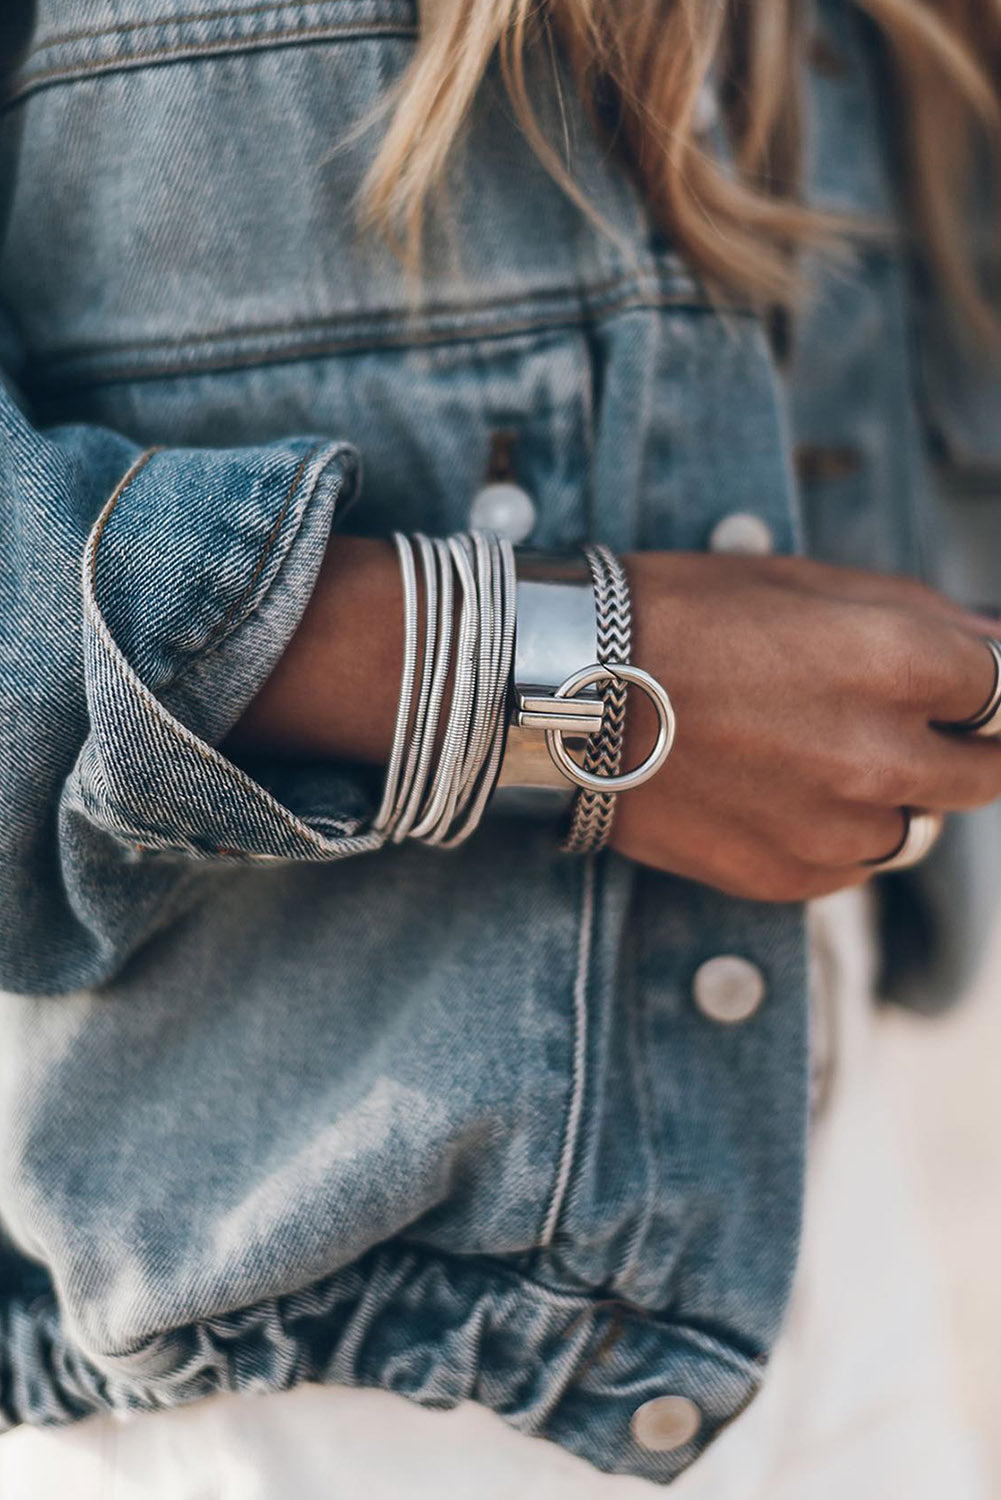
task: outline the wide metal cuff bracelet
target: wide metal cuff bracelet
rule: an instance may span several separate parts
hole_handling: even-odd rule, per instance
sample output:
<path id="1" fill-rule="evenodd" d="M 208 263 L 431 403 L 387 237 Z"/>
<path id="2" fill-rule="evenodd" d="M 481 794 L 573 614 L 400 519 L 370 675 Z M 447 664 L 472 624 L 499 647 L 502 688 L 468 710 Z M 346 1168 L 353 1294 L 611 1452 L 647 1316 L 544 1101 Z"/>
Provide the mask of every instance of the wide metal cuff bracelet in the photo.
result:
<path id="1" fill-rule="evenodd" d="M 667 693 L 652 677 L 627 663 L 599 664 L 594 585 L 586 557 L 582 554 L 551 554 L 524 550 L 516 552 L 517 600 L 514 664 L 509 723 L 502 763 L 490 810 L 552 818 L 567 810 L 579 788 L 612 792 L 639 784 L 654 774 L 670 752 L 674 736 L 674 715 Z M 577 762 L 589 737 L 602 727 L 604 700 L 595 689 L 614 676 L 646 690 L 659 714 L 657 742 L 639 767 L 614 778 L 589 775 Z"/>

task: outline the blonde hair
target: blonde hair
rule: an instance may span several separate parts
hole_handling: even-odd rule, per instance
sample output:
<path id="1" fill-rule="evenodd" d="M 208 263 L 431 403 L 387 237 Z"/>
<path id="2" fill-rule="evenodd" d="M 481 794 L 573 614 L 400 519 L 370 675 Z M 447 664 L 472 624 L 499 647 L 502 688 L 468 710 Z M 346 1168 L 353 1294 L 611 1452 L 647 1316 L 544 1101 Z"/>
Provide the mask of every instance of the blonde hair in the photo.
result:
<path id="1" fill-rule="evenodd" d="M 795 251 L 805 243 L 827 242 L 846 229 L 803 206 L 798 184 L 800 0 L 421 0 L 421 32 L 413 59 L 388 100 L 392 115 L 362 190 L 362 221 L 384 233 L 411 266 L 417 263 L 427 200 L 445 183 L 449 159 L 494 53 L 519 126 L 552 176 L 589 212 L 568 164 L 542 130 L 530 100 L 526 64 L 532 49 L 560 46 L 595 127 L 611 140 L 661 226 L 711 288 L 763 305 L 789 302 L 796 292 Z M 962 232 L 971 144 L 979 135 L 996 148 L 1001 132 L 1001 0 L 855 0 L 881 33 L 892 71 L 906 184 L 922 246 L 963 312 L 983 330 L 992 321 Z M 724 101 L 736 160 L 724 169 L 699 139 L 696 102 L 712 68 L 724 82 Z"/>

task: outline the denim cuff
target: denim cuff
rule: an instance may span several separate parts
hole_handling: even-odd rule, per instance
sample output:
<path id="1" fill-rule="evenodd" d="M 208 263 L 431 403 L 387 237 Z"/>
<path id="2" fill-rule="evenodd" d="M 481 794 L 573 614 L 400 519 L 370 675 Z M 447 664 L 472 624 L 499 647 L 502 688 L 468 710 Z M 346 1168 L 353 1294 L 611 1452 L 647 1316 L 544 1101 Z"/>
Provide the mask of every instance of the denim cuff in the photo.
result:
<path id="1" fill-rule="evenodd" d="M 201 859 L 247 861 L 336 858 L 379 847 L 381 836 L 368 829 L 366 788 L 341 775 L 342 807 L 326 805 L 322 820 L 306 818 L 215 748 L 238 720 L 288 646 L 315 585 L 333 519 L 352 499 L 358 483 L 358 456 L 345 444 L 302 440 L 255 450 L 150 450 L 135 461 L 90 529 L 83 558 L 84 668 L 90 731 L 62 795 L 62 814 L 78 813 L 139 855 L 174 853 Z"/>

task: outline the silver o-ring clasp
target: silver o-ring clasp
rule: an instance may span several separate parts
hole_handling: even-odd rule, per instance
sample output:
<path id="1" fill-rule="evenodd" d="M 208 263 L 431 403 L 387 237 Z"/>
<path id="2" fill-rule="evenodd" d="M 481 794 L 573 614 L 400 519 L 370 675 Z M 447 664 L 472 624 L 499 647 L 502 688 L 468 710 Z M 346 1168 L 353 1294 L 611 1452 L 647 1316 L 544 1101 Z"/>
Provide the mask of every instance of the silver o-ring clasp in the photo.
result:
<path id="1" fill-rule="evenodd" d="M 640 765 L 625 773 L 609 776 L 594 774 L 582 768 L 570 755 L 564 743 L 564 731 L 558 728 L 545 729 L 546 743 L 551 757 L 564 774 L 584 789 L 600 793 L 621 792 L 643 784 L 664 764 L 673 746 L 676 730 L 676 716 L 668 693 L 654 677 L 637 667 L 617 662 L 587 666 L 570 675 L 551 693 L 554 699 L 574 698 L 583 688 L 605 681 L 620 679 L 643 690 L 653 703 L 658 717 L 658 731 L 654 747 Z"/>

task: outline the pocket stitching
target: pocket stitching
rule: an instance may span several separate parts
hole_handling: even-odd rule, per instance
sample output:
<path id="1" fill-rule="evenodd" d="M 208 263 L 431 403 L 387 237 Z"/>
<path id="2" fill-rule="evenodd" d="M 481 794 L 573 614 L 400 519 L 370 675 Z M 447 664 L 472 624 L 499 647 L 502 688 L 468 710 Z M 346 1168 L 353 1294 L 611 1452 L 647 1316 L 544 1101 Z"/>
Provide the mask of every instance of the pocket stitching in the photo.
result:
<path id="1" fill-rule="evenodd" d="M 151 28 L 211 22 L 263 14 L 296 8 L 302 9 L 316 5 L 317 0 L 262 0 L 264 2 L 203 12 L 187 12 L 177 15 L 164 15 L 132 21 L 124 21 L 91 30 L 61 33 L 43 40 L 30 50 L 23 62 L 24 66 L 40 53 L 57 46 L 83 41 L 99 40 L 104 37 Z M 373 20 L 372 25 L 382 25 L 387 23 Z"/>
<path id="2" fill-rule="evenodd" d="M 13 90 L 0 100 L 0 112 L 5 112 L 42 89 L 73 80 L 101 76 L 148 66 L 185 62 L 211 61 L 220 56 L 235 55 L 268 49 L 275 46 L 382 36 L 413 37 L 417 29 L 404 23 L 367 21 L 332 23 L 317 27 L 263 33 L 253 37 L 232 37 L 140 52 L 123 53 L 32 72 L 27 70 L 20 84 L 15 83 Z"/>

